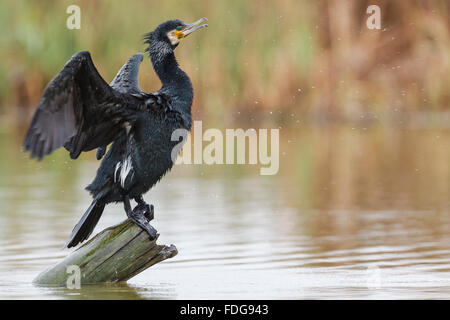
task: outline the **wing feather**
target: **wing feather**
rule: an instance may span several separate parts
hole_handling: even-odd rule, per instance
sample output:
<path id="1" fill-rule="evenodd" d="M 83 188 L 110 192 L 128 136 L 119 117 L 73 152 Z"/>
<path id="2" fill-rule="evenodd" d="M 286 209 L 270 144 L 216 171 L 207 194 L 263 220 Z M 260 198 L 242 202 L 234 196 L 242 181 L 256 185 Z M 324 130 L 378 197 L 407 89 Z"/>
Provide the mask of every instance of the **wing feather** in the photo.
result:
<path id="1" fill-rule="evenodd" d="M 145 107 L 145 102 L 137 97 L 115 90 L 109 86 L 99 74 L 92 61 L 89 52 L 82 51 L 75 54 L 66 64 L 60 73 L 47 85 L 31 123 L 24 142 L 25 151 L 29 151 L 32 157 L 42 158 L 63 146 L 69 151 L 72 158 L 77 158 L 81 152 L 86 151 L 109 144 L 123 131 L 123 126 L 125 122 L 133 124 L 137 118 L 137 113 Z"/>

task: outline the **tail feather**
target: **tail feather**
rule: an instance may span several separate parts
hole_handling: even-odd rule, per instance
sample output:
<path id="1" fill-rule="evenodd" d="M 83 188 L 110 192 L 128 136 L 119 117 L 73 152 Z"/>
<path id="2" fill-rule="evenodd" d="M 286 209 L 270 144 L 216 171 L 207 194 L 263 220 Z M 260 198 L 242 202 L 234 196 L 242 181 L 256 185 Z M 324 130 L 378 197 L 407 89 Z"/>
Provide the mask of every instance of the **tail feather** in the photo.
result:
<path id="1" fill-rule="evenodd" d="M 65 244 L 63 248 L 68 248 L 76 246 L 79 243 L 87 239 L 90 235 L 94 229 L 98 222 L 104 210 L 105 204 L 101 204 L 97 203 L 97 200 L 94 200 L 84 214 L 80 220 L 75 226 L 72 232 L 70 237 Z"/>

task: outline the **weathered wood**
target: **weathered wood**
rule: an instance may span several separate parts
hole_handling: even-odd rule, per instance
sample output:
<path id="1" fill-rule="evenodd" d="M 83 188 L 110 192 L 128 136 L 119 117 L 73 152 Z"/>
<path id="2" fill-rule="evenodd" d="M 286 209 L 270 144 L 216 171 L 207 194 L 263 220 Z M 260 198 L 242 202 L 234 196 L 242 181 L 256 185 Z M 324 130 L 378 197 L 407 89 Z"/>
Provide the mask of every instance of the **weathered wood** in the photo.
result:
<path id="1" fill-rule="evenodd" d="M 126 281 L 149 267 L 157 263 L 177 255 L 177 248 L 173 245 L 168 246 L 162 245 L 157 245 L 156 240 L 150 241 L 147 233 L 127 219 L 121 224 L 105 229 L 99 233 L 56 265 L 41 273 L 34 279 L 33 283 L 39 285 L 44 285 L 65 286 L 67 280 L 71 273 L 68 273 L 68 267 L 77 265 L 80 269 L 80 284 L 112 283 L 122 281 Z"/>

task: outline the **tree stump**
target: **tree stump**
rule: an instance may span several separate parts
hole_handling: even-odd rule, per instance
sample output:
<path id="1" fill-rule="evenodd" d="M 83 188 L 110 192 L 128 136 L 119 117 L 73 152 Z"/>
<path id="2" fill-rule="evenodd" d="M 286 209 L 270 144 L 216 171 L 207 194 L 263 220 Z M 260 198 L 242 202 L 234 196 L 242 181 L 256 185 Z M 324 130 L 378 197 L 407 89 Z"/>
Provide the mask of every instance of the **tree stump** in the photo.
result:
<path id="1" fill-rule="evenodd" d="M 111 283 L 126 281 L 141 272 L 153 265 L 176 255 L 178 251 L 174 245 L 167 246 L 156 244 L 156 240 L 150 241 L 148 234 L 143 230 L 130 221 L 126 220 L 120 224 L 112 227 L 106 228 L 73 252 L 60 262 L 37 276 L 32 282 L 37 285 L 60 286 L 66 286 L 67 280 L 72 274 L 73 270 L 79 270 L 80 279 L 80 284 L 88 284 Z"/>

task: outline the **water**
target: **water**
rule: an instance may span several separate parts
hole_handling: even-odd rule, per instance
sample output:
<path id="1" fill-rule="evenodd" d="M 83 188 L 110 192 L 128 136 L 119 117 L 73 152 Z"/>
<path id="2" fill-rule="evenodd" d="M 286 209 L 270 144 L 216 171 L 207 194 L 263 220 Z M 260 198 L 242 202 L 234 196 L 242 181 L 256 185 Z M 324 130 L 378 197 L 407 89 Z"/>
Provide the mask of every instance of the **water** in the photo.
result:
<path id="1" fill-rule="evenodd" d="M 59 151 L 41 163 L 31 161 L 20 152 L 19 145 L 23 132 L 16 128 L 0 134 L 0 299 L 168 299 L 267 298 L 271 299 L 328 298 L 349 299 L 450 298 L 450 133 L 445 130 L 419 130 L 337 127 L 305 127 L 300 125 L 280 131 L 280 172 L 273 176 L 259 176 L 259 166 L 178 166 L 144 198 L 155 205 L 155 219 L 153 224 L 161 234 L 158 242 L 177 245 L 179 255 L 148 269 L 125 284 L 98 286 L 84 286 L 81 290 L 35 287 L 30 283 L 38 273 L 57 262 L 70 251 L 60 249 L 75 224 L 90 202 L 90 197 L 83 189 L 93 177 L 97 164 L 92 154 L 84 155 L 81 160 L 71 161 L 65 151 Z M 121 205 L 109 205 L 95 232 L 126 218 Z"/>

